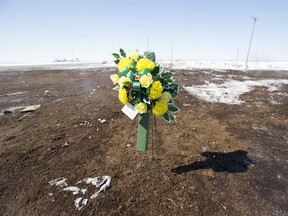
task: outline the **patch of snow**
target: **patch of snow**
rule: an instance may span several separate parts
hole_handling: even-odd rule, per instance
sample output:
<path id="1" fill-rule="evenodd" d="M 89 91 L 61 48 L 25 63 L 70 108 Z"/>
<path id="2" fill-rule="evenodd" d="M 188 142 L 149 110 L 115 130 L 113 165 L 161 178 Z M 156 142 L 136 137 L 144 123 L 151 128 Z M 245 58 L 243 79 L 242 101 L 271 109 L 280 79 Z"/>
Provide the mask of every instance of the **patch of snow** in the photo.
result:
<path id="1" fill-rule="evenodd" d="M 113 70 L 117 67 L 113 61 L 88 61 L 86 62 L 61 62 L 39 63 L 16 63 L 0 64 L 0 71 L 13 70 L 23 70 L 46 69 L 50 70 L 63 69 L 69 70 L 80 69 L 89 69 L 102 68 L 104 67 L 111 68 L 107 70 Z M 170 60 L 161 60 L 156 62 L 160 63 L 164 68 L 192 70 L 193 69 L 207 69 L 230 70 L 228 69 L 237 70 L 245 70 L 246 68 L 245 61 L 197 61 L 189 61 L 191 60 L 184 61 L 180 60 L 171 62 Z M 288 61 L 250 61 L 248 64 L 248 70 L 288 70 Z M 84 74 L 82 71 L 80 74 Z"/>
<path id="2" fill-rule="evenodd" d="M 275 80 L 271 79 L 263 80 L 248 80 L 242 81 L 234 80 L 230 79 L 225 81 L 224 83 L 218 84 L 207 82 L 203 85 L 187 86 L 183 88 L 193 95 L 203 100 L 214 103 L 236 104 L 240 104 L 244 102 L 240 98 L 240 96 L 252 90 L 256 87 L 266 87 L 269 92 L 277 91 L 283 84 L 288 85 L 288 80 L 283 79 Z"/>
<path id="3" fill-rule="evenodd" d="M 245 61 L 239 61 L 235 63 L 235 61 L 175 61 L 172 63 L 171 61 L 163 60 L 164 61 L 159 61 L 165 68 L 178 69 L 188 70 L 195 69 L 205 69 L 232 70 L 245 70 L 246 68 Z M 248 64 L 248 70 L 288 70 L 288 62 L 286 61 L 250 61 Z"/>
<path id="4" fill-rule="evenodd" d="M 4 64 L 0 64 L 0 73 L 1 71 L 12 70 L 21 70 L 25 71 L 32 70 L 38 70 L 42 69 L 47 70 L 63 70 L 90 69 L 108 67 L 116 67 L 115 63 L 111 61 L 112 62 L 103 63 L 103 61 L 101 62 L 60 62 L 40 63 L 17 63 L 13 64 L 13 63 Z"/>

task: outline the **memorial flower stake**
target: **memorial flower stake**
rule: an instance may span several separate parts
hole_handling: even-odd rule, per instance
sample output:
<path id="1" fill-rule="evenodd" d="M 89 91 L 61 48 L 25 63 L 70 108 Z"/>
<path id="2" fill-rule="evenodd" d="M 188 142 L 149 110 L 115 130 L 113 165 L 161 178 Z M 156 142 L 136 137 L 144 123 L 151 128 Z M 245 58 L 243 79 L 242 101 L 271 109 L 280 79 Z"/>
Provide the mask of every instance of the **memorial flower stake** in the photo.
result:
<path id="1" fill-rule="evenodd" d="M 173 99 L 178 95 L 179 89 L 179 85 L 174 83 L 173 74 L 163 70 L 160 65 L 155 62 L 155 56 L 154 52 L 146 52 L 141 56 L 137 49 L 129 52 L 128 57 L 123 49 L 120 48 L 120 53 L 113 53 L 114 58 L 119 70 L 118 74 L 112 74 L 110 77 L 113 83 L 117 86 L 113 89 L 118 90 L 118 97 L 121 102 L 135 111 L 139 113 L 138 118 L 137 144 L 136 149 L 139 151 L 147 151 L 148 147 L 149 124 L 150 118 L 150 113 L 151 113 L 157 116 L 162 116 L 164 120 L 170 123 L 176 121 L 176 117 L 174 114 L 181 110 L 175 105 Z"/>

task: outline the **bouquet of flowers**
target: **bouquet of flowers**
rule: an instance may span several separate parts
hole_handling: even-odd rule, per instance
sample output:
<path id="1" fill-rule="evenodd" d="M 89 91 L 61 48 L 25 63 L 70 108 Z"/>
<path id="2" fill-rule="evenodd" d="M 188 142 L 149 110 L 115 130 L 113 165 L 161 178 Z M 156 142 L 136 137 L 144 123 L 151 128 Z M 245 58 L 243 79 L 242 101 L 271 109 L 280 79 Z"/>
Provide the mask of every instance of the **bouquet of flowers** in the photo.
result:
<path id="1" fill-rule="evenodd" d="M 164 71 L 159 64 L 155 63 L 155 54 L 152 52 L 146 52 L 141 56 L 137 49 L 129 52 L 128 57 L 123 49 L 120 48 L 120 53 L 113 53 L 115 60 L 114 62 L 118 65 L 119 74 L 112 74 L 110 77 L 113 82 L 117 87 L 113 88 L 119 91 L 118 98 L 124 104 L 128 104 L 130 103 L 139 114 L 149 113 L 152 110 L 153 115 L 163 116 L 164 120 L 168 122 L 176 121 L 176 116 L 173 114 L 181 111 L 174 103 L 173 99 L 178 95 L 179 89 L 179 85 L 174 83 L 173 74 L 170 72 Z"/>

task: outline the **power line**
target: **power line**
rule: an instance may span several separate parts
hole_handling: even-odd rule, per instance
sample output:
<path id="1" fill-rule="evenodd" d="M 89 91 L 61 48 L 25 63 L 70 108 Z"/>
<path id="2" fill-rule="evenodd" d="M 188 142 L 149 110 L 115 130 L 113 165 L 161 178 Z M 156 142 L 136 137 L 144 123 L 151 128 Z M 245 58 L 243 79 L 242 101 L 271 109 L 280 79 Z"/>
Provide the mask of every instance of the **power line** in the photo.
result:
<path id="1" fill-rule="evenodd" d="M 254 31 L 256 22 L 258 19 L 257 18 L 252 16 L 253 21 L 254 20 L 252 32 L 249 45 L 247 56 L 246 61 L 246 65 L 245 63 L 246 67 L 246 71 L 248 68 L 248 62 L 250 50 L 252 42 Z"/>

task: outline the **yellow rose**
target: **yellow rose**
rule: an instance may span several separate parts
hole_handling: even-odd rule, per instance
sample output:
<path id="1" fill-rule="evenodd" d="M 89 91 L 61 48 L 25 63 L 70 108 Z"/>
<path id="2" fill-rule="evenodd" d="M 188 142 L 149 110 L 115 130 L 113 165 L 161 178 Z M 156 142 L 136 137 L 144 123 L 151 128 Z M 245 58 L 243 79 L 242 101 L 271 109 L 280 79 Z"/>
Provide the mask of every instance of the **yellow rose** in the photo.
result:
<path id="1" fill-rule="evenodd" d="M 156 101 L 156 103 L 153 108 L 152 110 L 153 114 L 160 116 L 164 114 L 168 109 L 168 104 L 164 102 L 158 101 Z"/>
<path id="2" fill-rule="evenodd" d="M 162 85 L 160 81 L 154 81 L 152 84 L 150 91 L 150 98 L 153 99 L 157 99 L 161 97 L 163 89 Z"/>
<path id="3" fill-rule="evenodd" d="M 141 113 L 146 113 L 147 111 L 147 104 L 146 104 L 142 102 L 135 104 L 134 108 L 138 113 L 143 114 Z"/>
<path id="4" fill-rule="evenodd" d="M 127 95 L 127 92 L 125 88 L 121 88 L 119 89 L 119 93 L 118 97 L 120 101 L 124 104 L 128 104 L 129 102 Z"/>
<path id="5" fill-rule="evenodd" d="M 151 70 L 152 71 L 155 67 L 155 63 L 152 61 L 146 58 L 141 58 L 143 59 L 140 59 L 137 63 L 136 67 L 138 72 L 139 72 L 146 68 Z"/>
<path id="6" fill-rule="evenodd" d="M 118 64 L 118 67 L 119 71 L 120 71 L 127 67 L 130 69 L 131 65 L 133 62 L 133 60 L 128 58 L 124 58 L 120 60 Z"/>
<path id="7" fill-rule="evenodd" d="M 140 77 L 139 81 L 142 87 L 147 88 L 148 88 L 153 81 L 151 73 L 149 73 Z"/>
<path id="8" fill-rule="evenodd" d="M 129 55 L 129 58 L 135 61 L 136 62 L 137 62 L 140 56 L 140 54 L 137 49 L 136 50 L 132 50 L 130 51 L 128 57 Z"/>
<path id="9" fill-rule="evenodd" d="M 114 74 L 110 75 L 110 78 L 115 85 L 117 85 L 119 80 L 119 75 L 117 74 Z"/>
<path id="10" fill-rule="evenodd" d="M 171 94 L 169 93 L 171 92 L 163 92 L 160 98 L 159 97 L 159 101 L 160 101 L 168 103 L 172 98 Z"/>
<path id="11" fill-rule="evenodd" d="M 120 86 L 121 87 L 125 86 L 123 85 L 130 86 L 132 82 L 128 77 L 124 76 L 123 76 L 118 80 L 118 83 Z"/>

